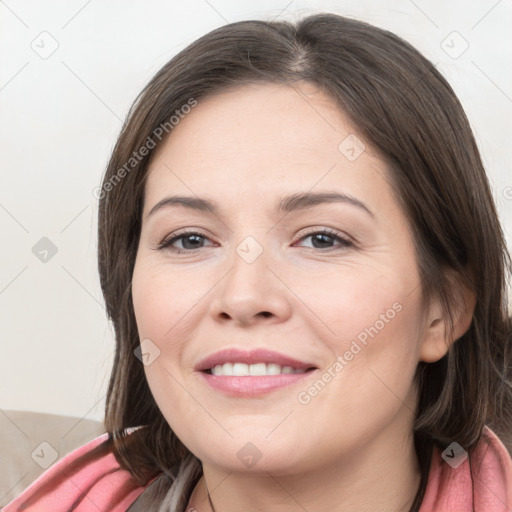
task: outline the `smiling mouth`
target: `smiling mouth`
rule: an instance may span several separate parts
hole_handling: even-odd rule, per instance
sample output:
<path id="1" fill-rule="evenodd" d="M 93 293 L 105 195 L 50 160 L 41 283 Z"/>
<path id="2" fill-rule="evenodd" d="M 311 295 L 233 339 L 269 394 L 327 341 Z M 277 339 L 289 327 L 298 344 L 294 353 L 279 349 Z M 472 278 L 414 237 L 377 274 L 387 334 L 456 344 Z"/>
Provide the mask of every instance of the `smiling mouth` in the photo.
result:
<path id="1" fill-rule="evenodd" d="M 227 363 L 216 365 L 209 369 L 203 371 L 208 374 L 218 376 L 235 376 L 239 377 L 262 376 L 271 376 L 285 374 L 293 374 L 306 373 L 316 369 L 316 367 L 304 368 L 294 368 L 291 366 L 284 366 L 272 363 L 260 363 L 250 364 L 234 362 L 235 363 L 227 362 Z"/>

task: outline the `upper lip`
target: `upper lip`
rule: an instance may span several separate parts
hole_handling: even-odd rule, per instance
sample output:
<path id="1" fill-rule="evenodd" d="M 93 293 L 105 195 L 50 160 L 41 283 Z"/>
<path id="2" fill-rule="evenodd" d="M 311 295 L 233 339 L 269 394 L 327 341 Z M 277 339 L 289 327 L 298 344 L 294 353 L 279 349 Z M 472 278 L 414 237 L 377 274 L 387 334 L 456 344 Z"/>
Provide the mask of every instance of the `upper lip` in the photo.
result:
<path id="1" fill-rule="evenodd" d="M 231 362 L 232 363 L 237 363 L 254 364 L 259 363 L 276 364 L 282 366 L 289 366 L 295 369 L 303 369 L 316 368 L 313 364 L 306 362 L 266 349 L 256 349 L 246 351 L 234 348 L 226 348 L 211 355 L 200 361 L 195 367 L 195 371 L 203 371 L 208 370 L 216 366 Z"/>

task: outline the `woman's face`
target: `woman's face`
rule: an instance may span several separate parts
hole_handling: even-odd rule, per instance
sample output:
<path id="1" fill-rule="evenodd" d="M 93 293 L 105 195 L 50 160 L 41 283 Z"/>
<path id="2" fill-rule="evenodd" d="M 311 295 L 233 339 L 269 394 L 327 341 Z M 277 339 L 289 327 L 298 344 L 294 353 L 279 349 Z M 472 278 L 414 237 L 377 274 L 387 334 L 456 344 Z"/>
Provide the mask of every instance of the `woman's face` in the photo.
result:
<path id="1" fill-rule="evenodd" d="M 246 86 L 201 100 L 175 127 L 151 164 L 145 191 L 142 231 L 133 277 L 133 300 L 147 378 L 156 402 L 174 432 L 201 461 L 233 471 L 270 471 L 287 474 L 361 456 L 370 447 L 401 440 L 411 431 L 416 401 L 413 376 L 428 337 L 428 325 L 422 318 L 421 284 L 408 222 L 395 199 L 386 166 L 356 135 L 354 127 L 329 99 L 310 84 L 293 87 L 270 85 Z M 216 360 L 217 369 L 204 372 L 205 359 L 227 349 L 233 350 Z M 188 205 L 168 198 L 187 197 Z"/>

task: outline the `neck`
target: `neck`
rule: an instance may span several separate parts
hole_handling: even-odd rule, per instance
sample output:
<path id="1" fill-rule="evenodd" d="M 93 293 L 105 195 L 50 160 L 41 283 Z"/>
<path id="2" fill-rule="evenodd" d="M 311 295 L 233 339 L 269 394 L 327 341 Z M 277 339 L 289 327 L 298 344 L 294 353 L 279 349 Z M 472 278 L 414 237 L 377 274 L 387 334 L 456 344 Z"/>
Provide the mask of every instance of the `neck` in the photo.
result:
<path id="1" fill-rule="evenodd" d="M 332 465 L 316 468 L 306 473 L 286 474 L 277 476 L 265 471 L 257 473 L 243 473 L 227 472 L 216 466 L 203 465 L 204 472 L 193 493 L 187 511 L 192 510 L 199 512 L 232 512 L 243 510 L 250 512 L 261 512 L 271 510 L 275 512 L 312 512 L 356 510 L 360 512 L 373 512 L 377 510 L 384 512 L 409 512 L 420 483 L 420 471 L 414 446 L 412 433 L 396 432 L 396 425 L 394 432 L 383 431 L 375 438 L 358 450 Z M 206 480 L 210 491 L 211 504 L 208 495 Z"/>

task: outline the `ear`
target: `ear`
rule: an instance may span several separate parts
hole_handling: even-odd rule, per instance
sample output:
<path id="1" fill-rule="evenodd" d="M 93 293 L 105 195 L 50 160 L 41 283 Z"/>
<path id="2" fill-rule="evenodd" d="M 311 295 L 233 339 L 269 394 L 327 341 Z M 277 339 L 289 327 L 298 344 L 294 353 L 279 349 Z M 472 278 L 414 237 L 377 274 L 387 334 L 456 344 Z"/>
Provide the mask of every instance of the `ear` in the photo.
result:
<path id="1" fill-rule="evenodd" d="M 452 269 L 447 269 L 445 274 L 452 287 L 457 292 L 454 313 L 454 318 L 453 333 L 450 337 L 448 320 L 443 313 L 439 299 L 435 298 L 430 305 L 426 318 L 423 337 L 420 349 L 420 360 L 427 362 L 435 362 L 442 358 L 448 351 L 450 346 L 466 333 L 471 324 L 476 303 L 476 295 L 473 290 L 463 283 L 459 275 Z"/>

